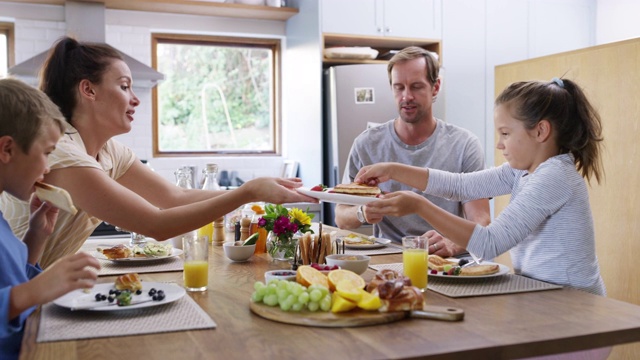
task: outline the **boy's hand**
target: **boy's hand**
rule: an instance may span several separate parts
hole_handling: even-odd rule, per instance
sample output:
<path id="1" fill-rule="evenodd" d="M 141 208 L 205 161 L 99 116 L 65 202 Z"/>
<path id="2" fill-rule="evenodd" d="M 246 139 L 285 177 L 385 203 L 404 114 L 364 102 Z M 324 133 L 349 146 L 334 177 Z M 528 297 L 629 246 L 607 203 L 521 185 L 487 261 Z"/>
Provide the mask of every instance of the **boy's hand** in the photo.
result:
<path id="1" fill-rule="evenodd" d="M 42 304 L 51 301 L 71 291 L 82 288 L 92 288 L 98 277 L 97 271 L 100 267 L 99 260 L 87 253 L 82 252 L 66 256 L 53 263 L 44 271 L 32 280 L 40 282 L 39 290 L 42 294 Z"/>
<path id="2" fill-rule="evenodd" d="M 31 214 L 29 222 L 29 229 L 40 236 L 47 237 L 53 232 L 58 215 L 59 210 L 46 202 L 42 202 L 35 194 L 31 199 L 30 204 L 30 212 Z"/>

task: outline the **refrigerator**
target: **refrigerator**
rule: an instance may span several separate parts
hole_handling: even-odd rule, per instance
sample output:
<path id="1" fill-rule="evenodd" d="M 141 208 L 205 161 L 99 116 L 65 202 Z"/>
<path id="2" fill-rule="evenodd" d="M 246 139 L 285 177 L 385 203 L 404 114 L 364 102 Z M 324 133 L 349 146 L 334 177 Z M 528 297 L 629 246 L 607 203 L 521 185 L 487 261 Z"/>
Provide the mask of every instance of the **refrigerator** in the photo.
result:
<path id="1" fill-rule="evenodd" d="M 398 111 L 393 96 L 387 73 L 387 63 L 382 64 L 364 64 L 342 65 L 330 67 L 324 70 L 323 83 L 323 106 L 324 110 L 323 129 L 323 184 L 332 187 L 341 182 L 351 147 L 355 138 L 369 127 L 379 125 L 398 116 Z M 334 225 L 335 204 L 329 203 L 324 203 L 323 216 L 324 223 Z M 443 93 L 442 89 L 434 106 L 434 116 L 441 118 L 444 111 Z M 360 232 L 368 233 L 372 230 L 360 228 Z"/>

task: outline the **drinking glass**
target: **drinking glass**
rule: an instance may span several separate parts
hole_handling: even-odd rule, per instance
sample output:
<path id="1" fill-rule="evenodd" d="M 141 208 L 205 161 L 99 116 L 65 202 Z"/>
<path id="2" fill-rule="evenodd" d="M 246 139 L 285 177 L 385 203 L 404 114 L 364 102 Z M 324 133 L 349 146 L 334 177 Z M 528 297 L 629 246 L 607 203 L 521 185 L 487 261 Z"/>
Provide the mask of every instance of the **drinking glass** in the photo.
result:
<path id="1" fill-rule="evenodd" d="M 402 238 L 403 252 L 403 269 L 404 275 L 410 278 L 412 285 L 418 288 L 423 292 L 426 291 L 428 279 L 428 238 L 424 236 L 406 236 Z"/>
<path id="2" fill-rule="evenodd" d="M 209 245 L 208 236 L 200 236 L 193 234 L 189 234 L 182 237 L 184 257 L 184 266 L 183 277 L 186 290 L 191 291 L 204 291 L 207 289 L 208 281 L 208 247 Z"/>

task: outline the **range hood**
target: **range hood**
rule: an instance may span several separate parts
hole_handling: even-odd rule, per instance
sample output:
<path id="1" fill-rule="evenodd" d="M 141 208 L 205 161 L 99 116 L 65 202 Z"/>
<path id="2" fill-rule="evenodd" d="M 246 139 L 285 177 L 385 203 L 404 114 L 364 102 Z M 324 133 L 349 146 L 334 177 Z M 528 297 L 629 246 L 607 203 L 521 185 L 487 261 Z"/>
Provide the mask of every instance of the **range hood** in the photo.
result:
<path id="1" fill-rule="evenodd" d="M 77 39 L 78 41 L 104 43 L 106 38 L 105 34 L 106 30 L 105 21 L 105 3 L 87 2 L 65 1 L 65 19 L 67 27 L 67 34 Z M 156 70 L 133 58 L 119 51 L 132 72 L 134 87 L 145 88 L 154 88 L 160 81 L 164 80 L 164 75 Z M 10 68 L 9 73 L 35 86 L 38 84 L 38 78 L 39 72 L 46 59 L 48 54 L 48 50 L 33 57 Z"/>

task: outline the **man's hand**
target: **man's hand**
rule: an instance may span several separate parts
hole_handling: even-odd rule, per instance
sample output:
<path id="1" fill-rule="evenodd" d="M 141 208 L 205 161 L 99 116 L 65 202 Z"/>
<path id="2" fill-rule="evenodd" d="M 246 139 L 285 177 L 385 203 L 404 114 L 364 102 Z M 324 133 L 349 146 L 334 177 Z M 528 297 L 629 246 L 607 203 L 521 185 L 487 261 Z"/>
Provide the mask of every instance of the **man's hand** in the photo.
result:
<path id="1" fill-rule="evenodd" d="M 428 238 L 429 244 L 429 254 L 437 255 L 444 258 L 451 257 L 457 255 L 466 251 L 466 249 L 458 246 L 454 243 L 443 236 L 434 230 L 429 230 L 423 235 Z"/>

